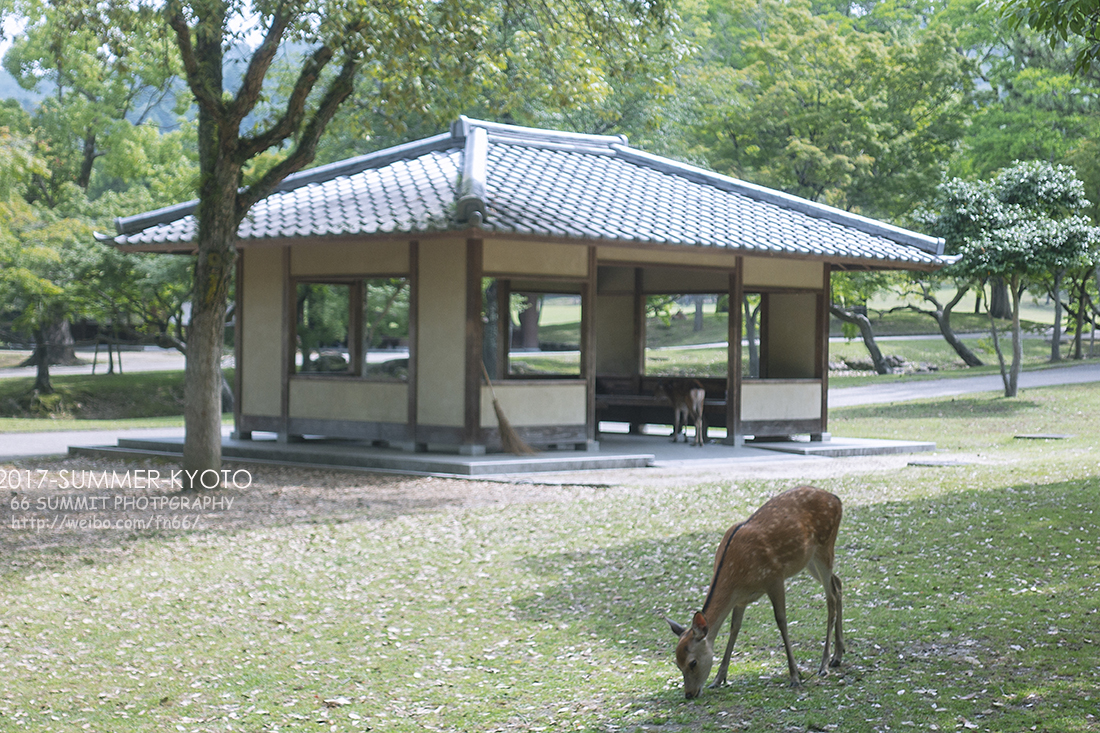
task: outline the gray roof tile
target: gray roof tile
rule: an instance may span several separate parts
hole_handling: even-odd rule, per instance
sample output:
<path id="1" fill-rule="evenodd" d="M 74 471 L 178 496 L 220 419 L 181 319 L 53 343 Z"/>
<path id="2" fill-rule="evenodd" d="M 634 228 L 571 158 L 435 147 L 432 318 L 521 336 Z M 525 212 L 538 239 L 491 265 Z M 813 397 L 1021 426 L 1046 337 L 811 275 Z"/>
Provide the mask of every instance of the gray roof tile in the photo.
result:
<path id="1" fill-rule="evenodd" d="M 583 135 L 486 123 L 462 118 L 449 133 L 288 176 L 278 190 L 255 205 L 238 230 L 242 241 L 289 238 L 466 229 L 478 225 L 483 231 L 611 242 L 636 242 L 752 252 L 775 252 L 896 267 L 934 268 L 951 260 L 942 256 L 942 241 L 633 149 L 620 137 Z M 195 201 L 119 220 L 113 242 L 133 248 L 159 249 L 175 244 L 186 246 L 196 236 Z M 458 185 L 462 175 L 486 177 L 467 211 L 479 211 L 481 222 L 457 220 Z M 480 127 L 489 133 L 483 167 L 475 167 L 471 131 Z"/>

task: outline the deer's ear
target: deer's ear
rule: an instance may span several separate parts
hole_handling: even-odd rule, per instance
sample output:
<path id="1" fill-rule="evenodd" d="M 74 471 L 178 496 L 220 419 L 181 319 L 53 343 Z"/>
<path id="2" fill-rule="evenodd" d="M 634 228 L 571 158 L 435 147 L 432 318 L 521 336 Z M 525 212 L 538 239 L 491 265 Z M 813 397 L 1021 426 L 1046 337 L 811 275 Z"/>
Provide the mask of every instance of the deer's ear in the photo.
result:
<path id="1" fill-rule="evenodd" d="M 665 618 L 665 620 L 669 625 L 673 633 L 678 637 L 682 636 L 685 630 L 684 627 L 673 621 L 671 619 Z"/>
<path id="2" fill-rule="evenodd" d="M 696 639 L 700 639 L 707 636 L 708 628 L 707 622 L 705 616 L 700 612 L 696 612 L 693 618 L 692 625 L 692 630 Z"/>

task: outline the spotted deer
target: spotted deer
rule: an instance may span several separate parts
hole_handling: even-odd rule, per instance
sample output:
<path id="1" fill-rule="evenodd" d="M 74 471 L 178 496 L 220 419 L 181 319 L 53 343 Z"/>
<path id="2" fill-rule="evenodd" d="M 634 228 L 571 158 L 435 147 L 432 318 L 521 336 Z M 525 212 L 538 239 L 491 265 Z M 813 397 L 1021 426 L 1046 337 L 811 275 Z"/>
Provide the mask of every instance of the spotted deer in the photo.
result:
<path id="1" fill-rule="evenodd" d="M 765 594 L 769 597 L 786 652 L 791 687 L 799 687 L 801 682 L 788 637 L 784 581 L 806 568 L 823 585 L 827 603 L 827 624 L 824 648 L 819 674 L 825 676 L 828 667 L 839 667 L 844 650 L 842 623 L 842 588 L 840 579 L 833 573 L 834 547 L 842 514 L 842 503 L 834 494 L 808 486 L 800 486 L 773 497 L 746 520 L 731 527 L 721 541 L 715 559 L 713 577 L 706 600 L 688 628 L 666 619 L 679 640 L 676 650 L 676 663 L 683 675 L 685 698 L 698 697 L 712 667 L 715 640 L 726 617 L 732 614 L 729 642 L 711 688 L 725 684 L 730 660 L 746 607 Z M 830 638 L 835 628 L 835 652 L 830 660 Z"/>
<path id="2" fill-rule="evenodd" d="M 693 380 L 694 387 L 688 384 L 669 381 L 662 381 L 656 386 L 655 395 L 667 398 L 673 405 L 673 427 L 672 442 L 677 442 L 679 436 L 689 420 L 694 423 L 695 429 L 694 446 L 704 446 L 704 416 L 703 411 L 706 392 L 699 381 Z M 687 435 L 683 433 L 684 442 L 687 443 Z"/>

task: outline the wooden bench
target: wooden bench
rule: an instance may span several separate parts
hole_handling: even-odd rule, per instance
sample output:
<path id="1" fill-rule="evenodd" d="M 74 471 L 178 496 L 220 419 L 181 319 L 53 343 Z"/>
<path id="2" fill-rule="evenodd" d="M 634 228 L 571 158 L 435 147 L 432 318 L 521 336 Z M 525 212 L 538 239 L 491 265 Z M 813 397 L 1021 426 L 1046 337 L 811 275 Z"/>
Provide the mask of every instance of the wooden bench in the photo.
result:
<path id="1" fill-rule="evenodd" d="M 595 404 L 597 421 L 627 422 L 633 427 L 648 424 L 668 425 L 672 423 L 672 407 L 668 397 L 655 395 L 658 383 L 665 381 L 694 385 L 697 380 L 706 391 L 704 406 L 704 419 L 707 426 L 726 427 L 726 380 L 718 378 L 664 377 L 644 377 L 639 380 L 628 377 L 597 377 Z"/>

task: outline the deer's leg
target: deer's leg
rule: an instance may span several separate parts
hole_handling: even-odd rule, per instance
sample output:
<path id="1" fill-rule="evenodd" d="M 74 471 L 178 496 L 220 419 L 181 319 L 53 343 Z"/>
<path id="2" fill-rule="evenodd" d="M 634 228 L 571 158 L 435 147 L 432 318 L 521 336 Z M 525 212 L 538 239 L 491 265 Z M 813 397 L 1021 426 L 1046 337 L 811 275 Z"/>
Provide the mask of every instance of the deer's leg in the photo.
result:
<path id="1" fill-rule="evenodd" d="M 827 623 L 823 655 L 818 675 L 825 676 L 828 667 L 839 667 L 843 651 L 841 585 L 839 578 L 833 573 L 829 563 L 819 556 L 815 556 L 808 565 L 808 570 L 822 585 L 826 596 L 827 606 Z M 829 656 L 831 639 L 835 628 L 836 650 L 831 660 Z"/>
<path id="2" fill-rule="evenodd" d="M 728 668 L 731 658 L 733 649 L 742 624 L 745 607 L 735 607 L 732 613 L 731 620 L 730 636 L 719 668 L 715 678 L 710 687 L 716 688 L 726 683 Z"/>
<path id="3" fill-rule="evenodd" d="M 785 606 L 785 590 L 782 578 L 780 581 L 774 584 L 768 591 L 768 596 L 772 603 L 776 622 L 780 632 L 784 645 L 787 658 L 790 677 L 789 687 L 801 687 L 800 677 L 793 655 L 789 640 Z"/>
<path id="4" fill-rule="evenodd" d="M 829 664 L 830 667 L 839 667 L 845 650 L 842 627 L 843 625 L 842 619 L 843 615 L 842 610 L 842 584 L 838 576 L 834 574 L 831 579 L 831 585 L 835 592 L 836 600 L 835 650 L 834 654 Z"/>

